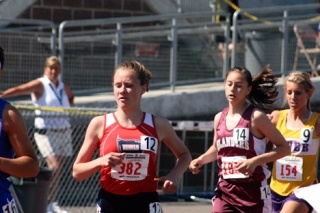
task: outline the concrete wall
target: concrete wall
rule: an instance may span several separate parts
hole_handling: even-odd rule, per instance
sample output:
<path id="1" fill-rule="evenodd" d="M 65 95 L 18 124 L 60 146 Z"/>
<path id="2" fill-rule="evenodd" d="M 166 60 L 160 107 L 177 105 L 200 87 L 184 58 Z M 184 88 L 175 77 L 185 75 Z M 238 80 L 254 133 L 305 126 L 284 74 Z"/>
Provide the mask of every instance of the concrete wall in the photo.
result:
<path id="1" fill-rule="evenodd" d="M 221 83 L 208 83 L 196 85 L 181 86 L 176 88 L 176 92 L 172 92 L 169 88 L 159 89 L 155 89 L 151 88 L 149 92 L 143 95 L 142 104 L 142 108 L 143 110 L 157 115 L 166 117 L 170 120 L 189 120 L 208 121 L 212 121 L 216 113 L 220 111 L 228 105 L 225 95 L 224 87 L 224 83 L 220 82 Z M 116 104 L 112 92 L 104 93 L 78 96 L 75 99 L 76 106 L 87 107 L 115 108 Z M 320 76 L 312 79 L 316 90 L 311 100 L 311 106 L 314 111 L 320 111 Z M 279 79 L 278 86 L 279 96 L 278 100 L 275 104 L 274 108 L 279 109 L 283 108 L 283 101 L 284 99 L 282 79 Z"/>

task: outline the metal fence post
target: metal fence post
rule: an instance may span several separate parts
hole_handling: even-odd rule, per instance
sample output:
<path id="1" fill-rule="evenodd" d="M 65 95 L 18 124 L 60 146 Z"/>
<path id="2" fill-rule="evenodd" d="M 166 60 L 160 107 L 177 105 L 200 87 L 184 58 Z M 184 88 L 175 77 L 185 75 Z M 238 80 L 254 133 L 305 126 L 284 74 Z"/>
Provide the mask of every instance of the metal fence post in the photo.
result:
<path id="1" fill-rule="evenodd" d="M 64 26 L 65 26 L 67 22 L 65 21 L 63 22 L 59 25 L 59 27 L 58 46 L 59 46 L 58 51 L 59 52 L 58 56 L 61 66 L 61 78 L 63 78 L 64 70 L 63 71 L 64 65 Z"/>
<path id="2" fill-rule="evenodd" d="M 115 39 L 116 37 L 115 46 L 116 44 L 115 61 L 115 70 L 117 66 L 121 63 L 122 59 L 122 24 L 123 23 L 119 22 L 117 24 L 117 29 Z"/>
<path id="3" fill-rule="evenodd" d="M 171 91 L 174 92 L 175 92 L 176 77 L 177 67 L 177 33 L 176 18 L 172 18 L 171 36 L 170 37 L 171 41 L 170 58 L 170 83 Z"/>
<path id="4" fill-rule="evenodd" d="M 284 10 L 283 14 L 282 29 L 282 33 L 283 35 L 282 40 L 281 57 L 281 76 L 284 77 L 288 71 L 287 61 L 288 45 L 289 34 L 288 19 L 288 11 L 286 10 Z"/>
<path id="5" fill-rule="evenodd" d="M 238 20 L 238 15 L 240 14 L 241 10 L 237 11 L 233 14 L 233 26 L 231 26 L 231 29 L 233 33 L 232 34 L 232 43 L 234 47 L 236 46 L 237 42 L 237 34 L 238 28 L 237 30 Z M 231 67 L 235 67 L 237 62 L 236 51 L 232 51 L 231 62 Z"/>
<path id="6" fill-rule="evenodd" d="M 223 74 L 222 78 L 224 79 L 226 75 L 227 71 L 230 67 L 229 60 L 229 49 L 230 31 L 230 19 L 228 15 L 226 18 L 226 24 L 224 32 L 225 42 L 225 53 L 223 65 Z M 236 45 L 234 44 L 232 53 L 233 52 L 236 52 Z"/>

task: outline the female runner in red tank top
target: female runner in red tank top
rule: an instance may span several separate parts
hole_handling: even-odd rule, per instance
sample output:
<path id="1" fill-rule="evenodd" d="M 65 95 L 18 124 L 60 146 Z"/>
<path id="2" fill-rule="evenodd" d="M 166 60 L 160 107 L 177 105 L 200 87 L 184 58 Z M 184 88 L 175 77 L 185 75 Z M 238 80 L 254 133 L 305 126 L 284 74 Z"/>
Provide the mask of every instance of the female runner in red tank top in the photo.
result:
<path id="1" fill-rule="evenodd" d="M 289 147 L 284 138 L 271 122 L 262 110 L 266 110 L 276 99 L 278 93 L 275 86 L 277 79 L 272 75 L 269 66 L 266 66 L 261 73 L 253 79 L 250 72 L 246 68 L 236 67 L 230 70 L 226 75 L 225 88 L 225 92 L 229 105 L 215 116 L 214 121 L 214 134 L 213 145 L 203 154 L 190 163 L 189 168 L 194 174 L 198 174 L 200 169 L 203 165 L 217 160 L 219 168 L 219 179 L 213 200 L 213 207 L 212 212 L 218 213 L 235 212 L 241 212 L 245 213 L 252 212 L 256 213 L 263 212 L 271 212 L 271 200 L 267 180 L 270 176 L 270 172 L 267 168 L 266 163 L 271 162 L 286 155 L 290 152 Z M 267 141 L 267 137 L 276 147 L 269 152 L 265 153 Z"/>
<path id="2" fill-rule="evenodd" d="M 136 61 L 124 61 L 115 69 L 113 80 L 114 95 L 117 103 L 117 109 L 115 112 L 93 118 L 88 127 L 83 144 L 75 161 L 73 169 L 73 177 L 78 181 L 85 180 L 100 170 L 100 182 L 101 188 L 98 195 L 97 213 L 121 213 L 128 212 L 151 213 L 157 213 L 161 212 L 161 208 L 157 191 L 158 182 L 163 182 L 162 189 L 164 193 L 174 193 L 177 189 L 178 180 L 186 170 L 191 160 L 191 156 L 189 151 L 182 141 L 177 136 L 172 126 L 167 119 L 150 114 L 142 111 L 140 106 L 142 95 L 148 91 L 151 74 L 142 64 Z M 174 154 L 177 160 L 173 169 L 165 176 L 161 177 L 157 177 L 157 172 L 156 161 L 160 146 L 160 142 L 163 142 Z M 95 149 L 99 149 L 99 158 L 92 159 Z"/>

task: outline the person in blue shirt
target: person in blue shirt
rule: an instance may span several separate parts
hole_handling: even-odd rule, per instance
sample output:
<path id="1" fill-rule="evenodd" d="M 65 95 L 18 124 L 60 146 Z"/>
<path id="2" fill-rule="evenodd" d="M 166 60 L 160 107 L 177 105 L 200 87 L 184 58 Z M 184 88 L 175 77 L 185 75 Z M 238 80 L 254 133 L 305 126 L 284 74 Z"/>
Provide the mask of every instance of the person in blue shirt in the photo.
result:
<path id="1" fill-rule="evenodd" d="M 33 137 L 41 155 L 41 160 L 45 160 L 48 168 L 52 170 L 52 179 L 49 190 L 47 212 L 59 212 L 66 213 L 67 211 L 60 208 L 56 199 L 58 194 L 59 186 L 62 175 L 63 167 L 68 157 L 71 157 L 73 153 L 71 124 L 69 117 L 56 117 L 48 116 L 45 111 L 35 110 L 36 116 L 34 122 L 35 131 Z M 0 98 L 7 98 L 30 94 L 33 103 L 35 107 L 57 107 L 68 108 L 73 105 L 74 99 L 74 95 L 70 87 L 60 79 L 61 69 L 61 64 L 57 56 L 52 55 L 46 58 L 43 69 L 43 75 L 40 77 L 19 85 L 9 88 L 4 91 L 0 92 Z"/>
<path id="2" fill-rule="evenodd" d="M 11 176 L 22 178 L 36 177 L 40 169 L 39 166 L 39 162 L 32 145 L 27 132 L 27 129 L 22 116 L 18 110 L 8 102 L 0 98 L 0 169 L 0 212 L 4 213 L 9 212 L 17 213 L 18 211 L 15 201 L 10 191 L 11 181 L 7 178 Z M 4 51 L 0 46 L 0 76 L 2 76 L 4 63 Z"/>

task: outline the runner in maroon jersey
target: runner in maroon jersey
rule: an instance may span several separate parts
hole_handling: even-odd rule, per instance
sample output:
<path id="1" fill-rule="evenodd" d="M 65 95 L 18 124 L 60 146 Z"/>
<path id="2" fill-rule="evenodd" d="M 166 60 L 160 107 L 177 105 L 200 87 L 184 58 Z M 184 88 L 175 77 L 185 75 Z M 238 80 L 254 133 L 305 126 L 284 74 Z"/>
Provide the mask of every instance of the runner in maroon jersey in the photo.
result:
<path id="1" fill-rule="evenodd" d="M 253 79 L 250 72 L 246 68 L 236 67 L 230 70 L 226 76 L 225 91 L 229 106 L 224 109 L 215 116 L 214 123 L 214 134 L 213 145 L 203 154 L 190 163 L 189 168 L 194 174 L 198 174 L 200 169 L 203 165 L 217 160 L 219 168 L 219 179 L 213 200 L 213 208 L 212 212 L 241 212 L 245 213 L 252 212 L 271 212 L 271 200 L 267 180 L 270 176 L 270 172 L 267 168 L 266 163 L 271 162 L 288 154 L 290 150 L 288 145 L 283 137 L 270 121 L 266 115 L 262 110 L 267 110 L 271 104 L 275 101 L 278 93 L 275 87 L 277 80 L 271 73 L 269 66 L 266 66 L 261 73 Z M 267 137 L 276 147 L 270 151 L 266 153 Z"/>

